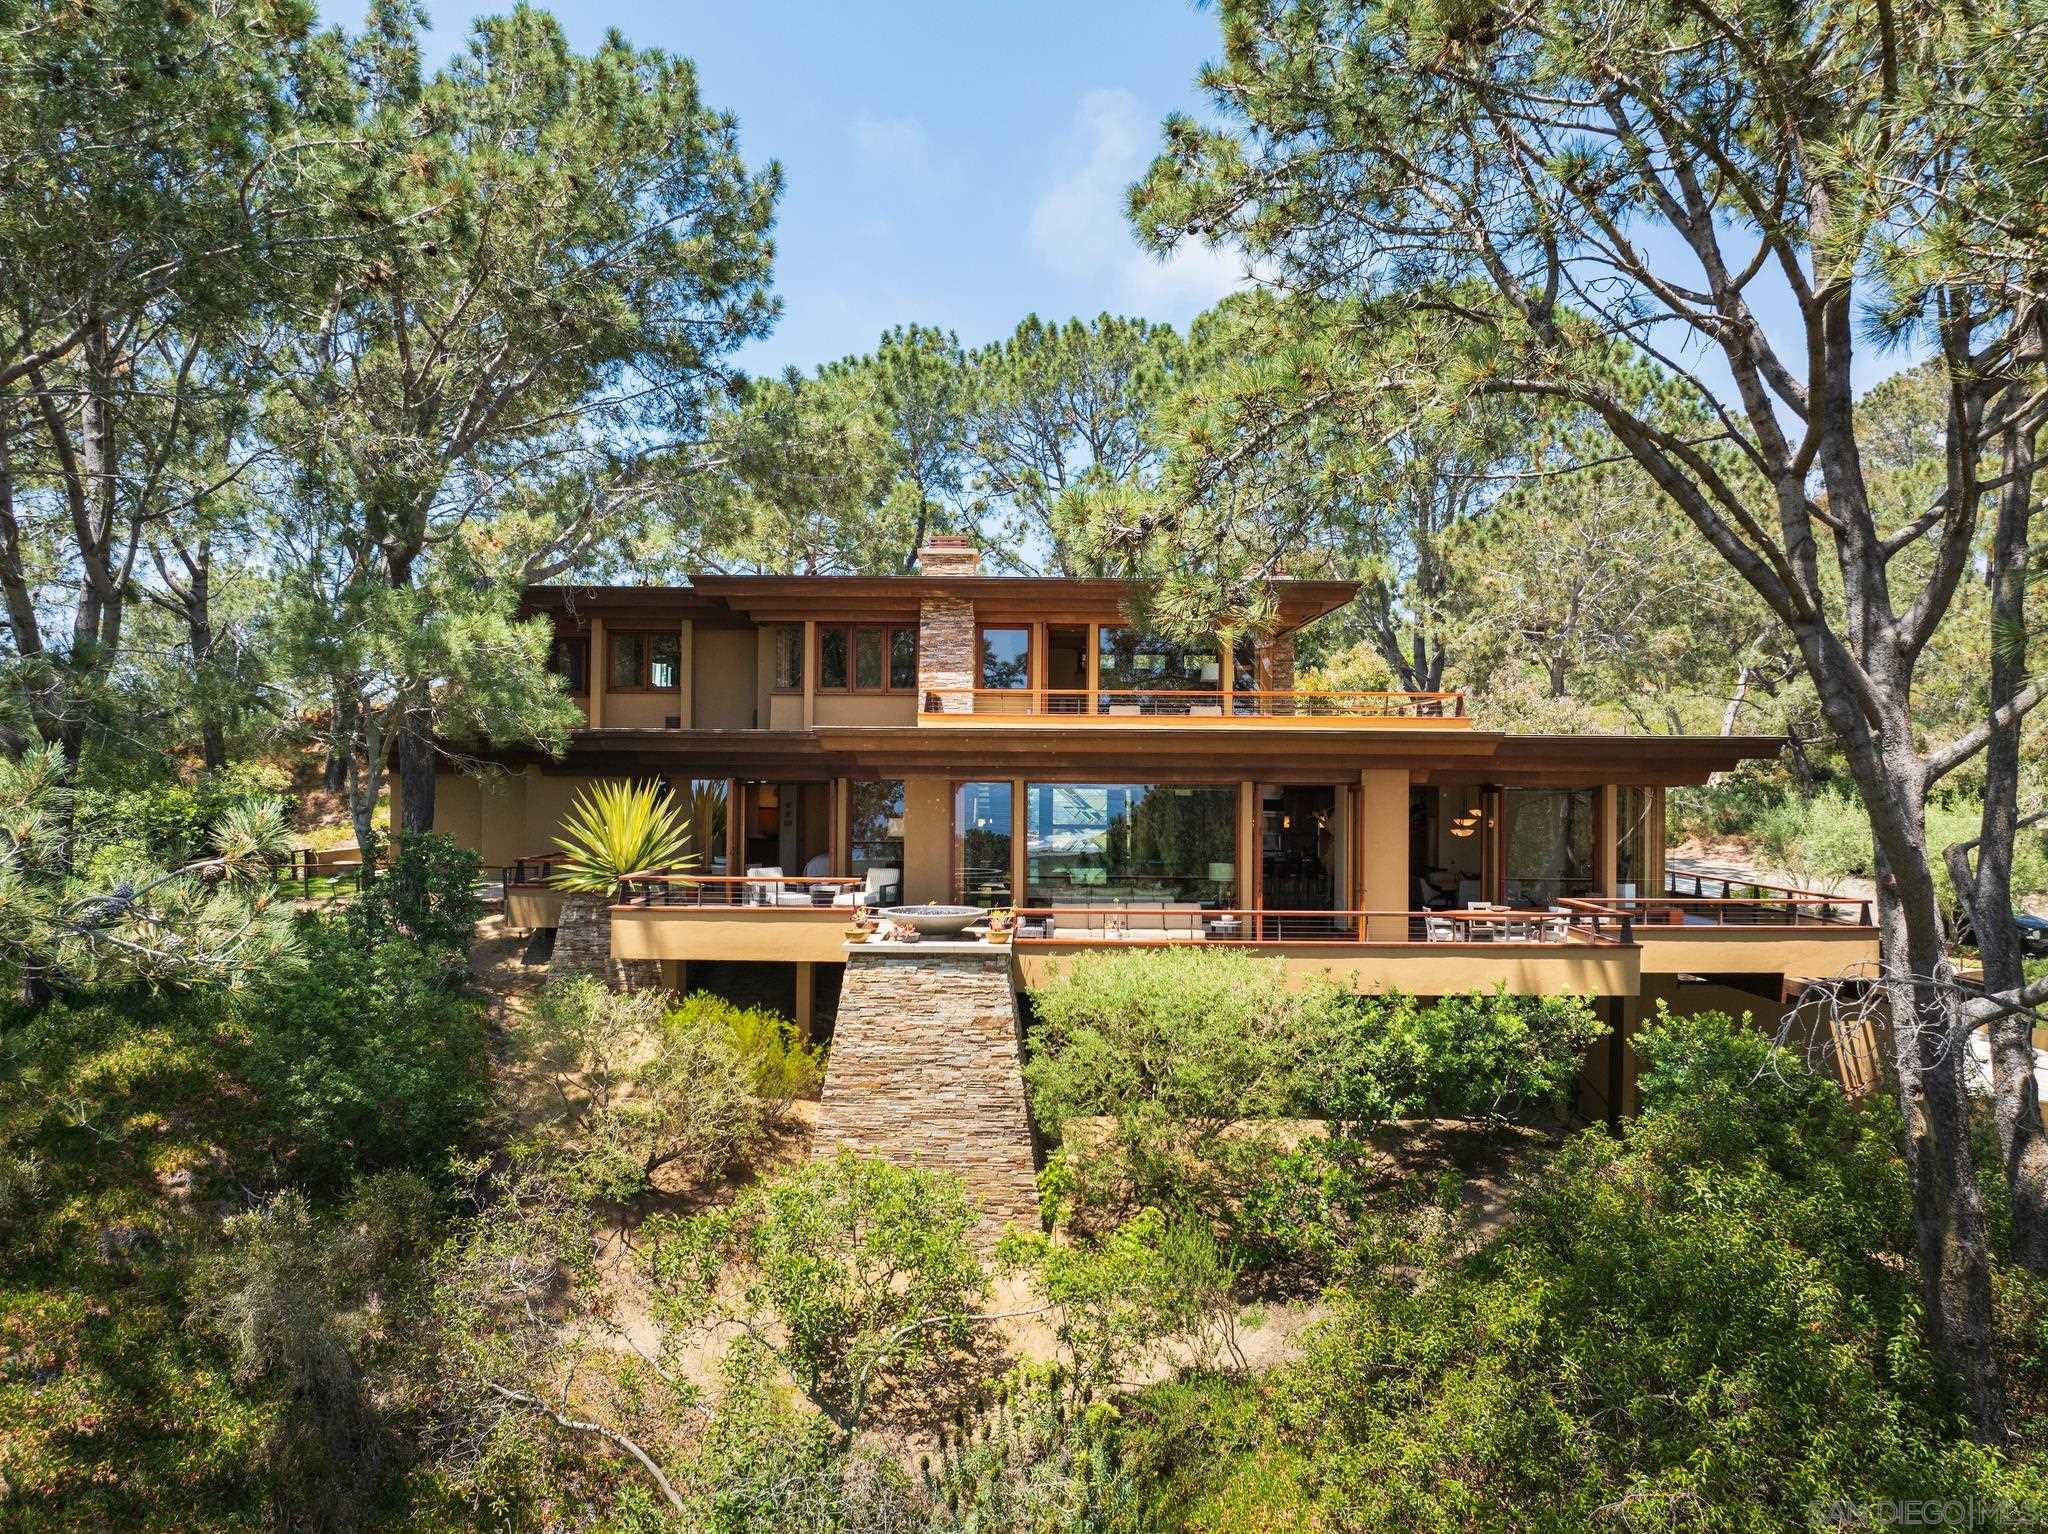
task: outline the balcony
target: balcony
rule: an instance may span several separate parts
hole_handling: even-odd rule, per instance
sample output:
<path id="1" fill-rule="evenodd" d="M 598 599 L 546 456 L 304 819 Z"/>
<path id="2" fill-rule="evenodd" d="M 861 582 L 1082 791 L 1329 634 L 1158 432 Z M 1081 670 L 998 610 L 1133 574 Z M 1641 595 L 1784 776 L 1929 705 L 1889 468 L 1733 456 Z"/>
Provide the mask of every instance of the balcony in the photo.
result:
<path id="1" fill-rule="evenodd" d="M 626 881 L 612 909 L 612 953 L 618 959 L 767 962 L 838 962 L 844 959 L 845 929 L 867 881 L 861 878 L 648 874 Z"/>
<path id="2" fill-rule="evenodd" d="M 1397 990 L 1418 995 L 1437 995 L 1504 986 L 1513 994 L 1623 996 L 1639 992 L 1638 954 L 1624 917 L 1596 911 L 1295 911 L 1206 909 L 1196 906 L 1080 906 L 1027 908 L 1019 911 L 1013 949 L 1024 983 L 1035 983 L 1070 956 L 1134 946 L 1159 947 L 1195 944 L 1235 947 L 1283 962 L 1288 974 L 1317 973 L 1360 991 Z"/>
<path id="3" fill-rule="evenodd" d="M 1880 951 L 1869 901 L 1775 886 L 1670 873 L 1666 880 L 1667 895 L 1651 897 L 1593 897 L 1562 900 L 1561 905 L 1575 915 L 1626 922 L 1640 951 L 1644 974 L 1774 973 L 1797 977 L 1838 976 L 1875 965 Z M 1706 888 L 1719 888 L 1719 895 L 1705 895 Z"/>
<path id="4" fill-rule="evenodd" d="M 953 726 L 1054 722 L 1077 725 L 1203 727 L 1232 725 L 1470 729 L 1463 693 L 1126 689 L 928 689 L 921 698 L 919 723 Z"/>

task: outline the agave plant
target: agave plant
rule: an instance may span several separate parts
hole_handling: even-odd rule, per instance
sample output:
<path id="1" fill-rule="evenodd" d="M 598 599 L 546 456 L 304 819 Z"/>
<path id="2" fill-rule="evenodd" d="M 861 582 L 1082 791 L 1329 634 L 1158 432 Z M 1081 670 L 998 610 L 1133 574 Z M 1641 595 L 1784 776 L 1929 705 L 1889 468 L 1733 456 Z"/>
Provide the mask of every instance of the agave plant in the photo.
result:
<path id="1" fill-rule="evenodd" d="M 552 884 L 567 892 L 609 896 L 631 875 L 691 864 L 689 821 L 668 789 L 657 781 L 604 783 L 582 791 L 573 803 L 556 844 L 564 854 L 552 877 Z"/>

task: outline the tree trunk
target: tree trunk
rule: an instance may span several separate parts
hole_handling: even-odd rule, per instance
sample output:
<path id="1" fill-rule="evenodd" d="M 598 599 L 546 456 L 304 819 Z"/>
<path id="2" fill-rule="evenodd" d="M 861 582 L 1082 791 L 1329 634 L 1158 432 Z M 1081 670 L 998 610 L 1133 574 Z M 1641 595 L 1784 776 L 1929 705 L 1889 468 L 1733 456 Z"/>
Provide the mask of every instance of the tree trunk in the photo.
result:
<path id="1" fill-rule="evenodd" d="M 1996 1127 L 2001 1162 L 2012 1202 L 2012 1257 L 2035 1274 L 2048 1275 L 2048 1130 L 2044 1130 L 2032 1042 L 2033 1014 L 2021 1011 L 1988 1024 Z M 2025 983 L 2021 948 L 2012 920 L 2011 865 L 2020 825 L 2018 811 L 2022 722 L 2017 718 L 1993 731 L 1986 745 L 1984 799 L 1973 879 L 1951 859 L 1951 879 L 1969 915 L 1980 954 L 1985 987 L 1992 992 L 2016 990 Z M 2036 470 L 2036 437 L 2032 431 L 2011 431 L 2003 444 L 2002 475 L 1990 562 L 1991 606 L 1988 704 L 1993 711 L 2009 706 L 2028 684 L 2027 620 L 2028 547 Z"/>
<path id="2" fill-rule="evenodd" d="M 409 704 L 400 717 L 396 739 L 398 766 L 398 804 L 395 818 L 398 831 L 404 835 L 421 835 L 433 832 L 435 816 L 435 759 L 430 709 L 422 700 Z M 415 694 L 425 695 L 427 686 L 415 683 Z"/>
<path id="3" fill-rule="evenodd" d="M 1888 1003 L 1903 1120 L 1903 1153 L 1913 1190 L 1915 1235 L 1929 1332 L 1936 1354 L 1951 1371 L 1978 1438 L 1996 1444 L 2006 1437 L 2002 1389 L 1994 1346 L 1988 1237 L 1972 1158 L 1963 1070 L 1966 1037 L 1957 1024 L 1956 997 L 1924 834 L 1925 783 L 1917 766 L 1852 751 L 1851 759 L 1875 833 L 1875 873 L 1883 987 Z M 1893 753 L 1911 754 L 1910 734 L 1887 730 Z M 1892 723 L 1903 726 L 1903 709 Z"/>

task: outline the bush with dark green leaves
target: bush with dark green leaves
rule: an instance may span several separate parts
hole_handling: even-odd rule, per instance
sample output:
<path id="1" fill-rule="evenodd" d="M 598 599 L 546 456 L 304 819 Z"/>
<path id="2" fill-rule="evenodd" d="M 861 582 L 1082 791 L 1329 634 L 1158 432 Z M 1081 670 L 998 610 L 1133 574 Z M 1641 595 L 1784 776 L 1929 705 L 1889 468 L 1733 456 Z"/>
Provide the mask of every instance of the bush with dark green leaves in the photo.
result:
<path id="1" fill-rule="evenodd" d="M 401 838 L 392 857 L 349 906 L 346 919 L 368 944 L 405 940 L 442 953 L 466 957 L 484 908 L 476 889 L 481 870 L 481 857 L 444 834 L 428 833 Z"/>
<path id="2" fill-rule="evenodd" d="M 1185 1525 L 1438 1530 L 1579 1530 L 1591 1527 L 1768 1530 L 1811 1527 L 1837 1504 L 1975 1497 L 1982 1504 L 2048 1510 L 2048 1477 L 1971 1440 L 1924 1344 L 1897 1120 L 1889 1104 L 1857 1105 L 1743 1024 L 1709 1014 L 1660 1020 L 1642 1036 L 1644 1112 L 1619 1141 L 1600 1129 L 1579 1134 L 1520 1195 L 1510 1228 L 1476 1257 L 1358 1286 L 1312 1336 L 1305 1360 L 1250 1391 L 1224 1386 L 1167 1388 L 1131 1412 L 1126 1451 Z"/>
<path id="3" fill-rule="evenodd" d="M 489 1105 L 489 1034 L 484 1002 L 464 988 L 451 985 L 444 954 L 397 939 L 366 947 L 353 922 L 317 918 L 303 923 L 304 963 L 261 984 L 237 1004 L 248 1038 L 247 1077 L 277 1162 L 279 1179 L 315 1192 L 337 1189 L 361 1174 L 393 1168 L 431 1169 L 471 1140 Z"/>

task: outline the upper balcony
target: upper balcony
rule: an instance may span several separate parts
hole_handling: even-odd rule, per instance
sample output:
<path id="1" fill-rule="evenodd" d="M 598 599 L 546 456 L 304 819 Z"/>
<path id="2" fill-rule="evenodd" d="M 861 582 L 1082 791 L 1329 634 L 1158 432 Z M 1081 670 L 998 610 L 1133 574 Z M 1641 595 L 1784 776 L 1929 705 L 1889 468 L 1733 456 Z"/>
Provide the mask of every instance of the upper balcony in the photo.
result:
<path id="1" fill-rule="evenodd" d="M 1470 729 L 1464 694 L 1451 692 L 1298 691 L 1083 688 L 943 688 L 926 690 L 920 697 L 919 723 L 952 727 L 1053 722 L 1063 725 L 1129 727 L 1327 726 L 1417 729 Z"/>

